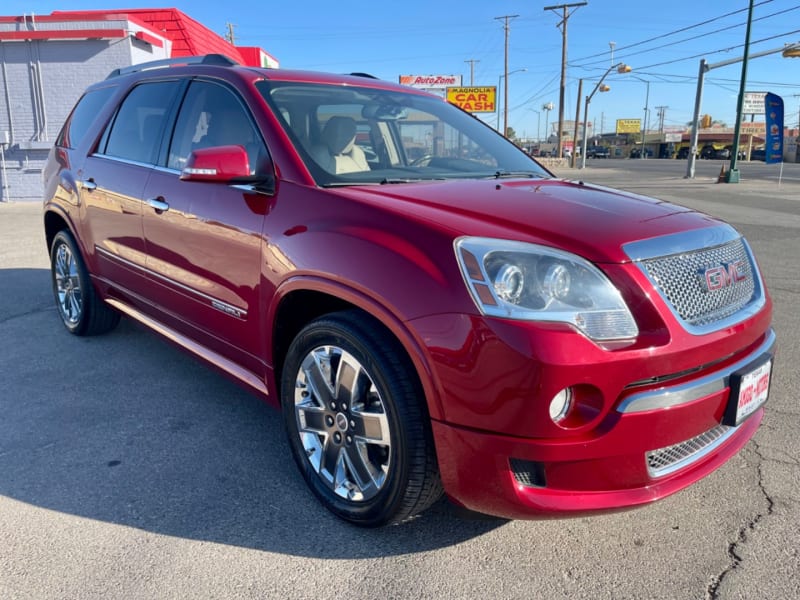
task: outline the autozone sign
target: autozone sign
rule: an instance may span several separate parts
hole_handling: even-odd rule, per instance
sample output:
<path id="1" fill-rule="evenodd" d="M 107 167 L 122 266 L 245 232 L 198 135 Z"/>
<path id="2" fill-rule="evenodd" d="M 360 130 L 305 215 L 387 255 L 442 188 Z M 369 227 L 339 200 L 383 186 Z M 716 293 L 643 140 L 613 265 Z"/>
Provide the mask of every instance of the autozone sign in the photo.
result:
<path id="1" fill-rule="evenodd" d="M 401 75 L 399 78 L 399 84 L 424 89 L 443 89 L 454 86 L 461 86 L 462 80 L 461 75 Z"/>

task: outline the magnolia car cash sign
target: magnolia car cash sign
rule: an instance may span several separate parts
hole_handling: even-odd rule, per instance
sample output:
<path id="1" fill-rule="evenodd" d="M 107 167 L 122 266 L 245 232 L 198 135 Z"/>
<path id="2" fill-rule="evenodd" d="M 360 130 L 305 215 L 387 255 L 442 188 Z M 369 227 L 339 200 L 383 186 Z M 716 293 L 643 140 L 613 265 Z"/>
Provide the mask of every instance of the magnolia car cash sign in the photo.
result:
<path id="1" fill-rule="evenodd" d="M 476 113 L 495 112 L 496 108 L 496 87 L 492 86 L 485 87 L 447 87 L 447 100 L 451 103 L 471 113 Z"/>

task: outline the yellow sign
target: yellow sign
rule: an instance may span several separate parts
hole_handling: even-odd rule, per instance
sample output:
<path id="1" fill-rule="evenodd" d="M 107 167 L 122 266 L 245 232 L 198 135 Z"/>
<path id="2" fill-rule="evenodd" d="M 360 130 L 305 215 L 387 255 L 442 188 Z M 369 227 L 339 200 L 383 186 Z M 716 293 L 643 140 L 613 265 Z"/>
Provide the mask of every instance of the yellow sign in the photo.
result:
<path id="1" fill-rule="evenodd" d="M 629 133 L 636 133 L 641 132 L 641 119 L 616 119 L 616 134 Z"/>
<path id="2" fill-rule="evenodd" d="M 471 113 L 478 113 L 495 112 L 496 108 L 496 86 L 488 86 L 486 87 L 447 87 L 447 100 L 451 103 Z"/>

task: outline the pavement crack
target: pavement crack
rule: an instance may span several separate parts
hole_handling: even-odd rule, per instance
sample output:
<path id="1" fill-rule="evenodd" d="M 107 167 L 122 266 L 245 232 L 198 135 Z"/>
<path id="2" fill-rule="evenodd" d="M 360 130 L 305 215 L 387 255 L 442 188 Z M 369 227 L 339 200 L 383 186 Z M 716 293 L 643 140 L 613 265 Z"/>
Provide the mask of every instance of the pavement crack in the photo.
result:
<path id="1" fill-rule="evenodd" d="M 763 465 L 766 460 L 763 455 L 759 446 L 755 440 L 751 440 L 753 450 L 758 458 L 757 470 L 758 480 L 758 486 L 767 503 L 766 510 L 758 513 L 751 519 L 740 527 L 737 538 L 728 544 L 727 553 L 730 560 L 729 564 L 720 574 L 713 576 L 706 590 L 705 600 L 716 600 L 720 597 L 719 593 L 723 580 L 731 573 L 738 569 L 744 560 L 737 550 L 748 541 L 751 533 L 755 532 L 756 527 L 762 519 L 773 514 L 774 508 L 774 502 L 766 488 L 764 482 Z"/>
<path id="2" fill-rule="evenodd" d="M 54 307 L 50 306 L 42 306 L 33 308 L 25 312 L 12 314 L 6 316 L 0 317 L 0 325 L 10 322 L 17 319 L 24 318 L 29 316 L 54 310 Z"/>

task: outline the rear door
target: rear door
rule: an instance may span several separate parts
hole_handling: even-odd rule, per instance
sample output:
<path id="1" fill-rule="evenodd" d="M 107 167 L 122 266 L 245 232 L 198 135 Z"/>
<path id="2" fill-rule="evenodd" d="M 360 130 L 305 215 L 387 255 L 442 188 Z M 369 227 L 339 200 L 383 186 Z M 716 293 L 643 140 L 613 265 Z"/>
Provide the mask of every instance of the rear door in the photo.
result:
<path id="1" fill-rule="evenodd" d="M 141 293 L 146 285 L 145 247 L 142 232 L 142 195 L 157 158 L 170 108 L 176 98 L 180 85 L 177 80 L 141 83 L 132 88 L 109 123 L 94 152 L 86 159 L 81 176 L 83 189 L 81 196 L 86 212 L 86 239 L 90 240 L 95 273 L 119 289 Z"/>

